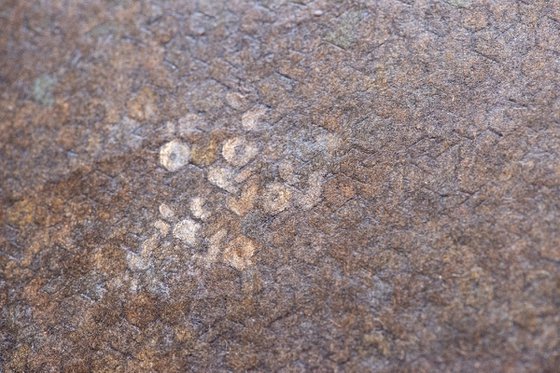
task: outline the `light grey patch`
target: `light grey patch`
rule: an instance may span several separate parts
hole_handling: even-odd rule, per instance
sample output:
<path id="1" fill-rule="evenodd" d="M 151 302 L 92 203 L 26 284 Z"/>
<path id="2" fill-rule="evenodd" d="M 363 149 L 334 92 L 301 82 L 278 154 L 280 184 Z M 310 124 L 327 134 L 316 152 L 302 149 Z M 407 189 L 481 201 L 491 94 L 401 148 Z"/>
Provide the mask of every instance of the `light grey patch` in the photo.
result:
<path id="1" fill-rule="evenodd" d="M 365 15 L 363 11 L 350 11 L 345 13 L 337 19 L 337 26 L 334 30 L 327 34 L 325 39 L 333 44 L 345 49 L 349 48 L 354 44 L 358 37 L 357 33 L 359 23 L 364 19 Z"/>
<path id="2" fill-rule="evenodd" d="M 222 148 L 222 154 L 225 160 L 229 163 L 234 166 L 239 167 L 243 166 L 252 160 L 257 155 L 258 151 L 257 147 L 253 144 L 242 138 L 236 137 L 237 138 L 228 139 L 224 144 Z"/>
<path id="3" fill-rule="evenodd" d="M 256 106 L 251 109 L 243 114 L 242 119 L 242 127 L 246 130 L 253 131 L 265 128 L 266 124 L 263 122 L 263 118 L 267 112 L 267 109 L 263 106 Z"/>
<path id="4" fill-rule="evenodd" d="M 162 237 L 164 237 L 168 234 L 169 230 L 169 224 L 165 222 L 162 220 L 157 220 L 154 224 L 154 226 L 159 232 Z"/>
<path id="5" fill-rule="evenodd" d="M 211 215 L 210 212 L 205 209 L 205 201 L 203 198 L 199 197 L 195 197 L 191 199 L 190 204 L 190 209 L 193 216 L 202 220 L 206 220 Z"/>
<path id="6" fill-rule="evenodd" d="M 225 262 L 238 270 L 241 271 L 254 264 L 251 259 L 256 251 L 256 248 L 252 240 L 244 236 L 240 236 L 227 243 L 223 256 Z"/>
<path id="7" fill-rule="evenodd" d="M 245 105 L 245 100 L 246 102 L 245 96 L 241 94 L 238 92 L 228 92 L 225 96 L 225 100 L 228 105 L 233 108 L 237 110 L 242 110 Z"/>
<path id="8" fill-rule="evenodd" d="M 143 139 L 139 134 L 141 127 L 140 123 L 129 117 L 125 116 L 121 121 L 112 125 L 109 129 L 105 142 L 109 147 L 118 149 L 122 151 L 124 149 L 122 148 L 137 149 L 141 147 Z"/>
<path id="9" fill-rule="evenodd" d="M 279 213 L 283 211 L 289 207 L 292 194 L 291 190 L 283 184 L 279 183 L 272 183 L 267 186 L 263 196 L 263 206 L 266 212 L 270 214 L 275 214 Z"/>
<path id="10" fill-rule="evenodd" d="M 372 279 L 372 289 L 370 294 L 371 296 L 369 302 L 375 309 L 378 309 L 388 302 L 393 292 L 392 286 L 388 283 L 384 281 L 377 276 Z"/>
<path id="11" fill-rule="evenodd" d="M 183 220 L 176 224 L 173 230 L 173 236 L 185 242 L 190 245 L 195 245 L 197 241 L 197 234 L 201 227 L 202 226 L 198 223 L 188 218 Z"/>
<path id="12" fill-rule="evenodd" d="M 171 220 L 174 218 L 175 214 L 174 212 L 167 204 L 163 203 L 159 205 L 159 211 L 162 217 L 167 220 Z"/>
<path id="13" fill-rule="evenodd" d="M 239 189 L 234 185 L 233 180 L 235 176 L 234 172 L 230 168 L 216 167 L 211 167 L 208 171 L 207 178 L 210 183 L 214 185 L 231 193 L 236 193 Z"/>
<path id="14" fill-rule="evenodd" d="M 190 161 L 190 149 L 188 145 L 178 140 L 173 140 L 163 145 L 160 149 L 160 163 L 169 171 L 173 172 L 177 171 L 184 166 Z"/>
<path id="15" fill-rule="evenodd" d="M 196 114 L 190 113 L 178 119 L 177 130 L 179 136 L 188 137 L 188 136 L 201 131 L 201 129 L 208 128 L 208 125 L 204 119 L 200 116 Z"/>
<path id="16" fill-rule="evenodd" d="M 54 102 L 53 90 L 54 86 L 57 82 L 57 79 L 47 74 L 44 74 L 39 77 L 35 79 L 33 86 L 33 94 L 34 100 L 44 106 L 51 106 Z"/>
<path id="17" fill-rule="evenodd" d="M 140 255 L 136 254 L 132 252 L 127 252 L 127 259 L 128 267 L 133 271 L 141 271 L 145 270 L 150 266 L 150 262 L 148 258 L 144 258 Z"/>
<path id="18" fill-rule="evenodd" d="M 296 205 L 304 210 L 308 210 L 314 207 L 320 202 L 323 190 L 322 186 L 324 179 L 325 171 L 317 171 L 309 175 L 307 189 L 302 191 L 297 191 L 295 194 L 295 199 Z"/>
<path id="19" fill-rule="evenodd" d="M 199 257 L 208 265 L 217 261 L 223 243 L 227 235 L 227 230 L 222 229 L 210 237 L 208 250 L 206 255 Z"/>
<path id="20" fill-rule="evenodd" d="M 448 3 L 453 6 L 460 8 L 465 8 L 470 6 L 471 4 L 471 0 L 448 0 Z"/>

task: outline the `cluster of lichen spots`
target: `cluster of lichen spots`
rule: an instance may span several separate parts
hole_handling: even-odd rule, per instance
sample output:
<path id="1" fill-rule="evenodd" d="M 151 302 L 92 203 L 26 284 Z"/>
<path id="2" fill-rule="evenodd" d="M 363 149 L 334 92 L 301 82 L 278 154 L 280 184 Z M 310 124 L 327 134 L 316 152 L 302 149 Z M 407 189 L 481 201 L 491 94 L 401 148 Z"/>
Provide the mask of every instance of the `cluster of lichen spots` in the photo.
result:
<path id="1" fill-rule="evenodd" d="M 153 224 L 158 233 L 145 242 L 144 248 L 154 247 L 156 241 L 169 237 L 187 250 L 193 262 L 207 266 L 224 263 L 240 271 L 244 271 L 253 266 L 259 245 L 255 239 L 246 236 L 240 228 L 250 214 L 255 213 L 274 218 L 278 215 L 287 216 L 297 209 L 305 211 L 310 210 L 321 202 L 326 171 L 326 166 L 313 164 L 312 169 L 307 173 L 299 167 L 306 163 L 303 159 L 283 160 L 276 152 L 275 145 L 261 140 L 267 137 L 269 109 L 263 105 L 255 105 L 244 111 L 241 117 L 239 132 L 213 130 L 201 115 L 188 114 L 176 121 L 167 122 L 164 129 L 169 137 L 159 150 L 159 163 L 172 177 L 202 171 L 206 182 L 217 188 L 216 201 L 207 206 L 202 196 L 190 196 L 184 203 L 190 208 L 190 215 L 179 219 L 165 202 L 160 207 L 161 218 Z M 298 134 L 292 141 L 304 158 L 320 152 L 325 162 L 332 158 L 342 145 L 339 137 L 327 131 L 322 130 L 313 134 L 311 143 L 307 134 Z M 225 99 L 230 106 L 239 108 L 244 107 L 241 96 L 229 96 Z M 264 176 L 263 170 L 273 171 L 277 175 L 273 179 Z M 130 253 L 133 262 L 138 262 L 138 258 Z M 221 208 L 225 208 L 234 214 L 224 213 Z M 134 266 L 143 267 L 141 261 Z"/>
<path id="2" fill-rule="evenodd" d="M 203 232 L 212 230 L 212 227 L 207 226 L 207 221 L 212 215 L 212 211 L 208 210 L 202 197 L 197 196 L 190 200 L 189 206 L 192 217 L 178 218 L 173 209 L 164 202 L 159 207 L 159 212 L 162 218 L 153 223 L 157 231 L 143 243 L 139 255 L 129 251 L 127 258 L 130 268 L 135 271 L 145 271 L 153 264 L 151 259 L 161 242 L 171 233 L 173 239 L 181 244 L 186 245 L 185 249 L 194 249 L 193 258 L 203 264 L 209 265 L 221 261 L 239 270 L 243 270 L 252 265 L 252 258 L 256 250 L 257 244 L 251 239 L 240 234 L 228 240 L 228 233 L 227 229 L 221 229 L 211 235 L 206 239 Z M 196 252 L 202 245 L 204 240 L 207 250 L 204 255 Z"/>

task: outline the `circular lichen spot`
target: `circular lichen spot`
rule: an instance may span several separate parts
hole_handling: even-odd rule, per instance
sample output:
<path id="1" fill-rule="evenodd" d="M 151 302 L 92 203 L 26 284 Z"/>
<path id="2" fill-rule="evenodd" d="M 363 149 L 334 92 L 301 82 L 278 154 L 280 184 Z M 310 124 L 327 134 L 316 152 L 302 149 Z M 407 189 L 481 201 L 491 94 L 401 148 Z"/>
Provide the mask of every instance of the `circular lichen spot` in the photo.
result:
<path id="1" fill-rule="evenodd" d="M 184 166 L 189 163 L 190 157 L 190 149 L 188 145 L 183 142 L 179 140 L 172 140 L 161 147 L 159 157 L 160 155 L 160 163 L 169 171 L 174 172 L 178 170 Z"/>
<path id="2" fill-rule="evenodd" d="M 283 211 L 289 206 L 292 195 L 292 191 L 284 185 L 280 183 L 270 183 L 266 188 L 265 192 L 263 196 L 263 206 L 266 212 L 271 214 L 275 214 L 279 213 Z"/>
<path id="3" fill-rule="evenodd" d="M 242 117 L 242 127 L 246 130 L 252 131 L 262 129 L 263 126 L 261 118 L 266 114 L 266 109 L 263 107 L 256 107 L 244 113 Z"/>
<path id="4" fill-rule="evenodd" d="M 201 227 L 199 223 L 187 218 L 183 220 L 176 224 L 173 230 L 173 236 L 185 242 L 190 245 L 195 245 L 197 241 L 197 234 Z"/>
<path id="5" fill-rule="evenodd" d="M 222 150 L 222 154 L 225 160 L 229 163 L 234 166 L 239 167 L 243 166 L 249 162 L 257 155 L 258 151 L 257 147 L 246 140 L 242 138 L 237 137 L 227 140 L 224 144 Z"/>
<path id="6" fill-rule="evenodd" d="M 252 240 L 244 236 L 240 236 L 229 242 L 225 248 L 223 256 L 225 261 L 230 265 L 239 270 L 243 270 L 253 264 L 251 259 L 255 252 L 256 248 Z"/>

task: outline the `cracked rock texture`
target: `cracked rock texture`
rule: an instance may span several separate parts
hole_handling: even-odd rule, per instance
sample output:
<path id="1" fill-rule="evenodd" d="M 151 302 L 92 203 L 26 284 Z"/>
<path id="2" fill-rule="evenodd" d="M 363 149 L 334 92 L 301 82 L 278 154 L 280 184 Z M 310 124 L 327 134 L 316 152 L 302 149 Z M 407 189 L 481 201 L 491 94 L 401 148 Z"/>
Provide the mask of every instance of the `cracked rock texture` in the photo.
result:
<path id="1" fill-rule="evenodd" d="M 559 372 L 560 354 L 560 0 L 358 0 L 354 1 L 266 0 L 260 1 L 2 0 L 0 12 L 0 372 L 181 372 L 190 371 Z"/>

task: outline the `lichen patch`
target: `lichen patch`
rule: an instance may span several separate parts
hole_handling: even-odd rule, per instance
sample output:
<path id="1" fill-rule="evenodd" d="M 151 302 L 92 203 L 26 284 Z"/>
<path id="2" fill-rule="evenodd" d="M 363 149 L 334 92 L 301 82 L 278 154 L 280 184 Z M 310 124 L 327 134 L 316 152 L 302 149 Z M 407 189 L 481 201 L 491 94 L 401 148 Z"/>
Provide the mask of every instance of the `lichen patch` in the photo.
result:
<path id="1" fill-rule="evenodd" d="M 205 220 L 210 217 L 211 213 L 205 208 L 205 200 L 201 197 L 195 197 L 191 199 L 190 204 L 190 209 L 193 216 L 199 219 L 204 220 Z"/>
<path id="2" fill-rule="evenodd" d="M 238 197 L 230 196 L 227 200 L 227 205 L 229 209 L 239 216 L 243 216 L 253 209 L 255 201 L 259 187 L 256 182 L 249 182 L 244 186 L 240 196 Z"/>
<path id="3" fill-rule="evenodd" d="M 169 224 L 162 220 L 158 220 L 154 223 L 154 227 L 158 230 L 159 234 L 163 237 L 167 236 L 167 235 L 169 232 L 170 227 Z"/>
<path id="4" fill-rule="evenodd" d="M 290 189 L 284 185 L 280 183 L 272 183 L 267 186 L 265 192 L 263 196 L 263 207 L 265 211 L 271 214 L 276 214 L 281 212 L 285 210 L 290 204 L 292 193 Z"/>
<path id="5" fill-rule="evenodd" d="M 176 224 L 173 230 L 173 236 L 178 239 L 190 245 L 195 245 L 198 240 L 198 232 L 201 228 L 200 224 L 188 218 L 182 220 Z"/>
<path id="6" fill-rule="evenodd" d="M 159 211 L 162 217 L 167 220 L 171 220 L 175 217 L 175 213 L 174 212 L 167 204 L 163 203 L 159 205 Z"/>
<path id="7" fill-rule="evenodd" d="M 251 259 L 256 251 L 256 247 L 252 240 L 244 236 L 239 236 L 233 240 L 228 243 L 224 251 L 223 257 L 225 262 L 235 268 L 239 270 L 243 270 L 254 264 Z"/>
<path id="8" fill-rule="evenodd" d="M 183 142 L 179 140 L 172 140 L 161 147 L 159 155 L 160 157 L 160 162 L 168 171 L 173 172 L 177 171 L 189 163 L 190 159 L 190 149 L 188 145 Z"/>
<path id="9" fill-rule="evenodd" d="M 256 156 L 258 152 L 258 148 L 253 144 L 244 139 L 245 138 L 236 137 L 226 141 L 222 148 L 222 154 L 225 160 L 233 166 L 240 167 L 245 165 L 252 160 Z"/>
<path id="10" fill-rule="evenodd" d="M 237 193 L 237 188 L 233 182 L 234 174 L 232 170 L 227 168 L 219 167 L 211 167 L 208 172 L 207 178 L 210 183 L 214 185 L 231 193 Z"/>
<path id="11" fill-rule="evenodd" d="M 262 107 L 256 107 L 244 113 L 242 117 L 242 127 L 246 130 L 252 131 L 260 129 L 263 127 L 262 118 L 266 113 L 266 109 Z"/>

